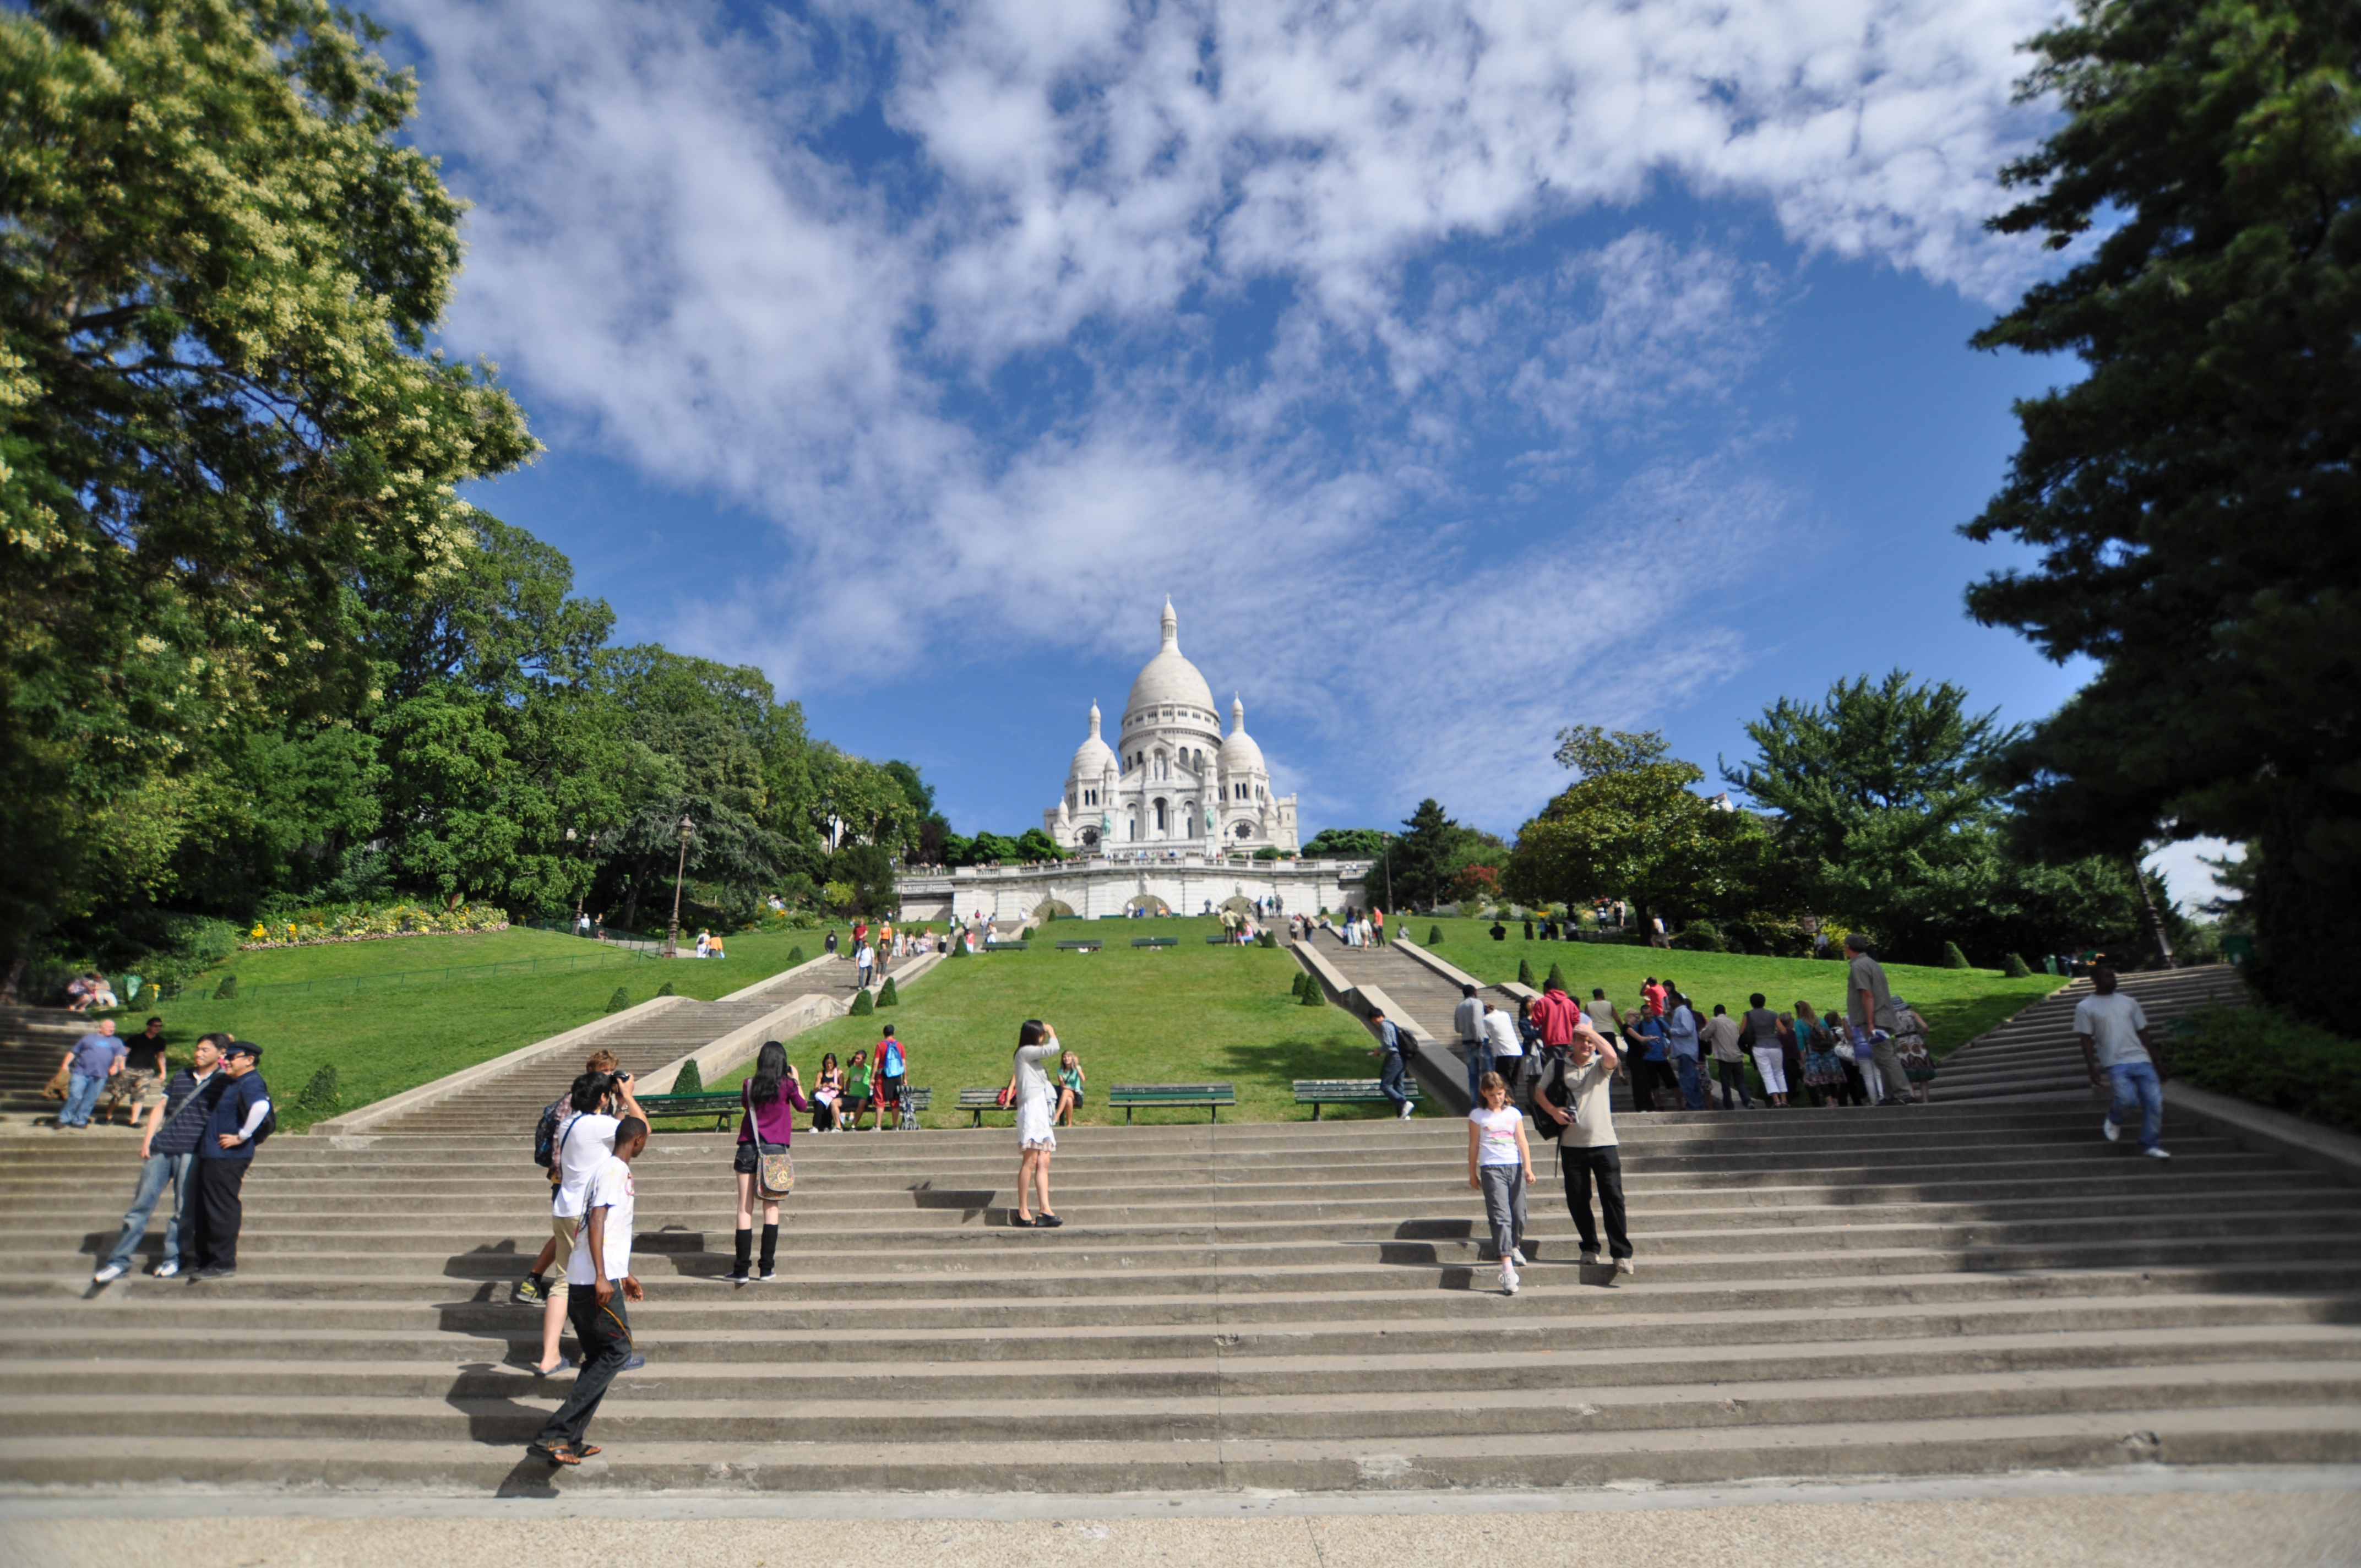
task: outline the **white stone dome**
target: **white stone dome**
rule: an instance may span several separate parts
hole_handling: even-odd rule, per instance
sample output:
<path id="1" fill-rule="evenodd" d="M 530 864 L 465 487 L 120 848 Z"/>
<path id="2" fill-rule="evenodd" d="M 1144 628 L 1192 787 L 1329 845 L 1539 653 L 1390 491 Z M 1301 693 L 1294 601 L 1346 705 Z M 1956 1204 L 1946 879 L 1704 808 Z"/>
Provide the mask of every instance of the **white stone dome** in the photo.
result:
<path id="1" fill-rule="evenodd" d="M 1069 779 L 1096 780 L 1105 773 L 1121 771 L 1115 753 L 1101 738 L 1102 715 L 1095 702 L 1089 712 L 1089 735 L 1074 753 Z"/>
<path id="2" fill-rule="evenodd" d="M 1220 747 L 1218 766 L 1224 775 L 1267 774 L 1268 770 L 1258 745 L 1245 730 L 1242 700 L 1234 695 L 1231 732 Z"/>
<path id="3" fill-rule="evenodd" d="M 1169 598 L 1161 617 L 1161 645 L 1158 653 L 1144 666 L 1131 688 L 1126 711 L 1127 717 L 1165 707 L 1186 707 L 1210 715 L 1214 707 L 1209 685 L 1196 667 L 1180 652 L 1177 643 L 1177 618 Z"/>

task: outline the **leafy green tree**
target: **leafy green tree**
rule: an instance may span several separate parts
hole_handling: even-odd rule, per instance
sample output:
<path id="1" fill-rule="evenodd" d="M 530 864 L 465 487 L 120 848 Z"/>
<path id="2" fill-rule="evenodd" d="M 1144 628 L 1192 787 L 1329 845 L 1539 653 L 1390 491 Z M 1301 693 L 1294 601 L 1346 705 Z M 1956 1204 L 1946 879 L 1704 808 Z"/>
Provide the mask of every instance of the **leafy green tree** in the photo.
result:
<path id="1" fill-rule="evenodd" d="M 1979 347 L 2073 356 L 2087 373 L 2016 408 L 2025 435 L 2004 488 L 1965 532 L 1977 540 L 2008 537 L 2040 553 L 2035 568 L 1993 575 L 1967 596 L 1979 620 L 2017 628 L 2052 659 L 2094 658 L 2099 674 L 2012 752 L 2026 839 L 2051 853 L 2097 852 L 2125 861 L 2153 837 L 2211 834 L 2246 842 L 2254 867 L 2255 983 L 2275 998 L 2346 994 L 2361 979 L 2361 118 L 2355 112 L 2361 10 L 2344 0 L 2121 0 L 2080 5 L 2070 19 L 2037 37 L 2027 93 L 2057 93 L 2068 117 L 2038 150 L 2003 172 L 2027 198 L 1993 223 L 2004 233 L 2039 233 L 2057 249 L 2103 230 L 2064 277 L 2038 285 L 1976 339 Z"/>
<path id="2" fill-rule="evenodd" d="M 1301 853 L 1305 858 L 1360 860 L 1375 859 L 1385 851 L 1389 835 L 1381 830 L 1371 828 L 1324 828 L 1301 846 Z"/>
<path id="3" fill-rule="evenodd" d="M 1016 841 L 1016 857 L 1023 861 L 1034 861 L 1064 860 L 1067 855 L 1044 828 L 1033 828 L 1026 830 Z"/>
<path id="4" fill-rule="evenodd" d="M 75 906 L 129 853 L 151 869 L 169 861 L 180 825 L 166 781 L 201 770 L 218 745 L 295 714 L 348 706 L 367 672 L 344 638 L 350 576 L 364 559 L 412 581 L 449 572 L 468 548 L 469 510 L 454 487 L 514 466 L 534 450 L 520 411 L 487 377 L 426 348 L 458 265 L 457 208 L 425 154 L 400 141 L 414 83 L 369 53 L 338 11 L 316 0 L 34 0 L 0 16 L 0 943 L 12 948 Z"/>
<path id="5" fill-rule="evenodd" d="M 1967 692 L 1952 684 L 1916 685 L 1899 669 L 1875 683 L 1865 676 L 1836 683 L 1817 704 L 1781 697 L 1746 728 L 1758 755 L 1722 776 L 1779 817 L 1774 864 L 1791 882 L 1794 900 L 1874 935 L 1889 955 L 1933 964 L 1955 934 L 1981 950 L 2052 949 L 2126 937 L 2137 927 L 2136 887 L 2124 865 L 2090 858 L 2056 866 L 2021 863 L 2005 850 L 2006 798 L 1990 775 L 2018 733 L 1967 710 Z"/>
<path id="6" fill-rule="evenodd" d="M 1504 876 L 1504 891 L 1521 902 L 1576 904 L 1605 895 L 1631 901 L 1642 926 L 1661 916 L 1671 929 L 1675 916 L 1722 912 L 1752 902 L 1768 870 L 1767 837 L 1752 816 L 1705 801 L 1691 789 L 1705 774 L 1693 763 L 1670 758 L 1661 733 L 1609 731 L 1596 726 L 1562 729 L 1555 760 L 1583 775 L 1521 828 Z"/>
<path id="7" fill-rule="evenodd" d="M 1460 825 L 1447 816 L 1438 802 L 1430 797 L 1422 800 L 1404 824 L 1406 831 L 1387 847 L 1383 863 L 1372 874 L 1375 886 L 1384 886 L 1389 873 L 1394 896 L 1411 907 L 1433 905 L 1444 900 L 1453 872 L 1452 858 L 1460 844 Z"/>

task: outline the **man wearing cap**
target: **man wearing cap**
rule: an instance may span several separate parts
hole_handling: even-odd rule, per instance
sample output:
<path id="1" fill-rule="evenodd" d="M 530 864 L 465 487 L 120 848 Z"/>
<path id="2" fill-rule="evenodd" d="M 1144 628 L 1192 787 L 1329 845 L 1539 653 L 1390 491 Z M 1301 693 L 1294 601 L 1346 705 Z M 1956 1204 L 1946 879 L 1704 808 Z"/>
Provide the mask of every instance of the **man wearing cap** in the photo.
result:
<path id="1" fill-rule="evenodd" d="M 258 1133 L 271 1110 L 268 1089 L 258 1071 L 259 1047 L 249 1042 L 232 1040 L 223 1047 L 222 1072 L 225 1080 L 197 1147 L 192 1282 L 225 1278 L 235 1275 L 236 1245 L 242 1222 L 242 1184 L 251 1162 Z"/>

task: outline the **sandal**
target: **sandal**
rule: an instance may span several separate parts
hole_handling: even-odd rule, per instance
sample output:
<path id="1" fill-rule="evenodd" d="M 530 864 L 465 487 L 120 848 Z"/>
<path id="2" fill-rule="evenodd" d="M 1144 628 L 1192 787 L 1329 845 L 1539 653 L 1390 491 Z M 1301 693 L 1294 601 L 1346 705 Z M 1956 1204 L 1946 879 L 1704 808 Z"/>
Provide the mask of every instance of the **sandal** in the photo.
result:
<path id="1" fill-rule="evenodd" d="M 581 1456 L 562 1446 L 553 1448 L 543 1445 L 536 1442 L 528 1445 L 527 1453 L 528 1458 L 537 1458 L 556 1465 L 576 1465 L 581 1464 Z"/>

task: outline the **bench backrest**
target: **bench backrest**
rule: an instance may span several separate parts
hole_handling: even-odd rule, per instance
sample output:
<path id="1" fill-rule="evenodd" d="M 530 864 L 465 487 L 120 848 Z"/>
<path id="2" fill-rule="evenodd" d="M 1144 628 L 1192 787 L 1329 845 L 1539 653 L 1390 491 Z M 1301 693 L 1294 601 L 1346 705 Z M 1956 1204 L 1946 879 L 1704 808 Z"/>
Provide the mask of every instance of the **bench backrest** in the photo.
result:
<path id="1" fill-rule="evenodd" d="M 993 1109 L 997 1108 L 997 1097 L 1000 1091 L 997 1088 L 965 1088 L 960 1091 L 958 1104 L 961 1109 L 973 1109 L 977 1108 Z"/>
<path id="2" fill-rule="evenodd" d="M 1109 1091 L 1110 1102 L 1119 1103 L 1126 1100 L 1140 1102 L 1182 1101 L 1200 1101 L 1211 1099 L 1235 1100 L 1234 1083 L 1225 1082 L 1196 1084 L 1145 1084 L 1114 1085 Z"/>
<path id="3" fill-rule="evenodd" d="M 1135 948 L 1170 948 L 1178 945 L 1178 938 L 1168 937 L 1134 938 L 1130 943 Z"/>

